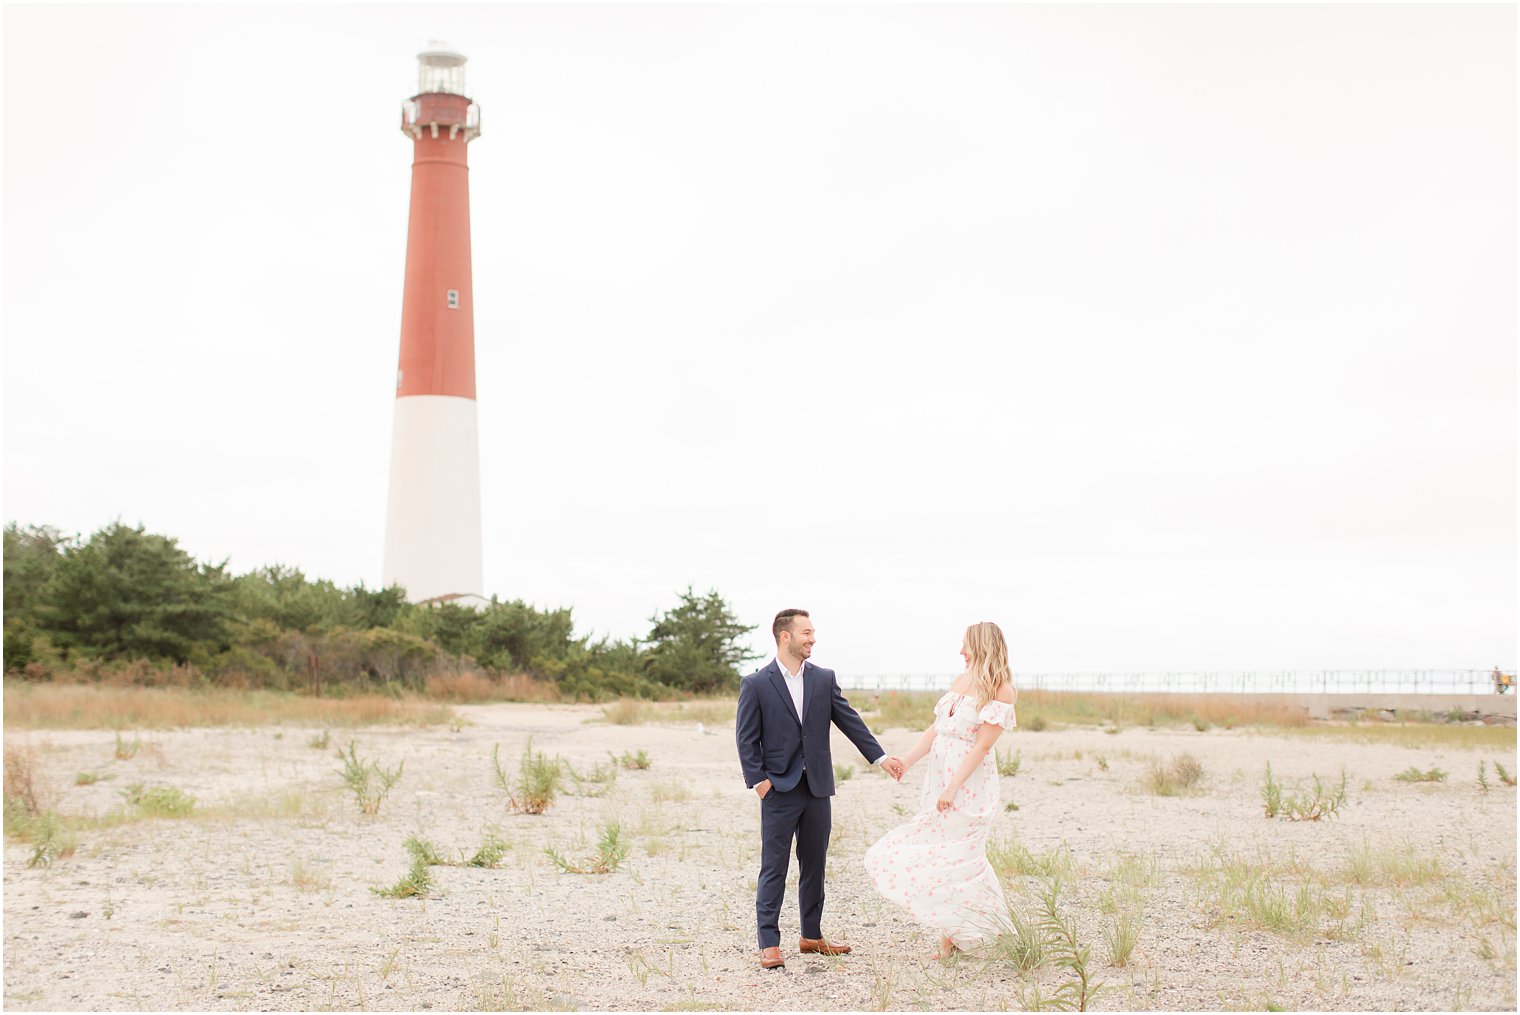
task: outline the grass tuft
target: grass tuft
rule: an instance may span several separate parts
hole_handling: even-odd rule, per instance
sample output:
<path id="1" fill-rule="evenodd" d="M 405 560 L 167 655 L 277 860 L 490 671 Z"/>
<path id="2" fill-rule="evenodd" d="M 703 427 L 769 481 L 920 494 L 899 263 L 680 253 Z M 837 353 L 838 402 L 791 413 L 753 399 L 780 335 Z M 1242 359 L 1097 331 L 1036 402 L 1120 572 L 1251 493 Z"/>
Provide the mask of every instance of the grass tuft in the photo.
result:
<path id="1" fill-rule="evenodd" d="M 1437 767 L 1432 766 L 1429 770 L 1422 771 L 1415 766 L 1411 766 L 1393 777 L 1397 781 L 1412 783 L 1421 782 L 1444 782 L 1447 778 L 1449 773 Z"/>
<path id="2" fill-rule="evenodd" d="M 424 858 L 414 853 L 410 869 L 395 884 L 387 888 L 371 887 L 371 891 L 383 897 L 394 898 L 404 898 L 426 895 L 434 885 L 429 865 Z"/>
<path id="3" fill-rule="evenodd" d="M 420 860 L 427 866 L 436 866 L 446 864 L 437 848 L 432 842 L 414 834 L 406 839 L 403 844 L 404 850 L 415 860 Z"/>
<path id="4" fill-rule="evenodd" d="M 1317 821 L 1323 818 L 1336 816 L 1341 807 L 1347 803 L 1347 773 L 1342 770 L 1338 786 L 1332 791 L 1325 786 L 1319 775 L 1313 774 L 1313 791 L 1305 796 L 1297 793 L 1285 795 L 1283 788 L 1273 777 L 1269 761 L 1265 769 L 1264 781 L 1260 791 L 1266 818 L 1280 817 L 1293 821 Z"/>
<path id="5" fill-rule="evenodd" d="M 1013 777 L 1018 774 L 1021 763 L 1021 750 L 1016 750 L 1011 753 L 995 749 L 995 762 L 998 775 L 1005 777 Z"/>
<path id="6" fill-rule="evenodd" d="M 499 757 L 499 745 L 494 745 L 492 759 L 495 782 L 509 795 L 508 808 L 516 813 L 543 814 L 551 807 L 564 780 L 567 766 L 562 758 L 534 751 L 529 737 L 519 760 L 518 777 L 514 782 L 502 767 Z"/>
<path id="7" fill-rule="evenodd" d="M 509 844 L 493 833 L 488 833 L 482 843 L 472 855 L 463 862 L 465 866 L 481 868 L 493 868 L 497 866 L 510 848 Z"/>
<path id="8" fill-rule="evenodd" d="M 353 794 L 362 814 L 373 816 L 377 814 L 385 798 L 401 776 L 404 768 L 404 761 L 398 763 L 395 769 L 388 771 L 381 768 L 378 762 L 372 761 L 367 764 L 357 757 L 355 741 L 351 741 L 346 755 L 341 749 L 338 753 L 345 766 L 339 771 L 346 785 Z"/>
<path id="9" fill-rule="evenodd" d="M 1045 953 L 1053 965 L 1069 974 L 1071 978 L 1062 981 L 1051 995 L 1046 996 L 1038 985 L 1032 986 L 1022 1006 L 1027 1010 L 1086 1011 L 1091 1002 L 1104 988 L 1102 982 L 1092 980 L 1088 967 L 1090 948 L 1079 941 L 1074 920 L 1059 911 L 1060 879 L 1055 877 L 1048 880 L 1042 891 L 1039 926 Z"/>
<path id="10" fill-rule="evenodd" d="M 3 791 L 8 811 L 13 800 L 26 814 L 35 815 L 42 811 L 36 768 L 36 749 L 31 747 L 7 747 L 4 751 Z"/>
<path id="11" fill-rule="evenodd" d="M 987 854 L 989 862 L 1001 880 L 1006 882 L 1015 877 L 1060 877 L 1071 873 L 1074 866 L 1069 850 L 1064 846 L 1037 855 L 1032 853 L 1014 836 L 1010 835 L 988 841 Z"/>
<path id="12" fill-rule="evenodd" d="M 1499 761 L 1495 760 L 1494 765 L 1496 773 L 1503 784 L 1512 787 L 1516 786 L 1516 779 L 1515 775 L 1509 772 Z"/>
<path id="13" fill-rule="evenodd" d="M 1163 765 L 1158 761 L 1152 761 L 1142 781 L 1143 786 L 1147 792 L 1159 796 L 1177 796 L 1198 792 L 1204 777 L 1204 770 L 1197 758 L 1187 752 L 1173 758 L 1169 765 Z"/>
<path id="14" fill-rule="evenodd" d="M 1018 973 L 1028 973 L 1038 968 L 1046 962 L 1046 951 L 1038 920 L 1024 913 L 1010 901 L 1005 899 L 1005 912 L 998 917 L 1001 932 L 988 949 L 994 958 L 1008 962 Z"/>
<path id="15" fill-rule="evenodd" d="M 586 797 L 601 797 L 606 795 L 616 782 L 618 767 L 614 762 L 594 764 L 590 770 L 583 774 L 579 772 L 567 762 L 563 762 L 563 769 L 575 785 L 575 795 Z"/>
<path id="16" fill-rule="evenodd" d="M 622 834 L 620 823 L 613 822 L 604 825 L 601 830 L 596 853 L 580 863 L 573 863 L 551 847 L 546 847 L 544 852 L 551 862 L 563 872 L 579 874 L 607 874 L 616 871 L 628 856 L 629 844 Z"/>
<path id="17" fill-rule="evenodd" d="M 609 751 L 609 757 L 622 768 L 628 770 L 648 770 L 651 766 L 651 760 L 645 750 L 640 749 L 636 752 L 625 751 L 621 756 L 612 756 Z"/>
<path id="18" fill-rule="evenodd" d="M 162 785 L 146 786 L 140 783 L 133 783 L 122 793 L 129 805 L 134 808 L 139 816 L 149 818 L 182 818 L 190 816 L 196 805 L 195 798 L 175 787 Z"/>

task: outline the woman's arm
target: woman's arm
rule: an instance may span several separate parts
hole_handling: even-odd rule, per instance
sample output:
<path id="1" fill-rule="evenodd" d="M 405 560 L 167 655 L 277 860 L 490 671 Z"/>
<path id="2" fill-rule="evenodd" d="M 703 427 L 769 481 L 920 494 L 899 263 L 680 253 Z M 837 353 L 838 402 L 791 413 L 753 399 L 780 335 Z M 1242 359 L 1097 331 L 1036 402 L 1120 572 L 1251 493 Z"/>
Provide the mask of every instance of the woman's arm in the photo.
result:
<path id="1" fill-rule="evenodd" d="M 915 746 L 902 760 L 905 772 L 929 753 L 932 748 L 936 735 L 935 725 L 932 723 L 925 729 Z"/>
<path id="2" fill-rule="evenodd" d="M 954 798 L 960 789 L 982 762 L 1003 732 L 1003 727 L 991 722 L 983 722 L 978 729 L 977 736 L 965 759 L 945 788 L 938 800 L 938 810 L 943 811 L 952 806 Z"/>

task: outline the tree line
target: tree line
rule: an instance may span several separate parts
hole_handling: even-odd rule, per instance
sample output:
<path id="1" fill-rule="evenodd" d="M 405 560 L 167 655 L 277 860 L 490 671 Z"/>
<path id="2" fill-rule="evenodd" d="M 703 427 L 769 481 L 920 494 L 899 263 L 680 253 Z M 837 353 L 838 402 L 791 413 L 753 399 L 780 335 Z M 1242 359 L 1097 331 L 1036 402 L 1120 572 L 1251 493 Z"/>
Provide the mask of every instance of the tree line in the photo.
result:
<path id="1" fill-rule="evenodd" d="M 127 679 L 142 683 L 185 682 L 323 693 L 425 691 L 431 680 L 468 673 L 494 681 L 523 674 L 553 684 L 564 698 L 594 700 L 623 696 L 658 698 L 729 691 L 738 687 L 739 667 L 751 656 L 739 642 L 749 632 L 718 593 L 679 592 L 675 605 L 651 618 L 648 636 L 624 640 L 576 635 L 570 608 L 546 609 L 494 598 L 483 608 L 407 603 L 403 588 L 341 587 L 278 564 L 233 576 L 223 564 L 199 563 L 172 538 L 116 521 L 84 539 L 47 526 L 4 527 L 4 665 L 6 673 L 30 679 Z"/>

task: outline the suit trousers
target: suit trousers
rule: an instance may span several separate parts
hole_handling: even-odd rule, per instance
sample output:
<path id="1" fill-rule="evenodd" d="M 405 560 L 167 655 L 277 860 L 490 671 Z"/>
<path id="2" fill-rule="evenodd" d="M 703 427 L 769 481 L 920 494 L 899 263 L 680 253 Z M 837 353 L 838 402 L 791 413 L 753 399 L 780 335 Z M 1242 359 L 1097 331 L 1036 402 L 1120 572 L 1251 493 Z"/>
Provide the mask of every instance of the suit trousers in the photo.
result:
<path id="1" fill-rule="evenodd" d="M 826 856 L 831 830 L 831 796 L 816 797 L 809 791 L 805 777 L 794 789 L 784 792 L 773 789 L 760 800 L 762 848 L 761 868 L 758 880 L 756 907 L 759 948 L 771 947 L 780 945 L 779 914 L 783 901 L 792 843 L 795 838 L 799 870 L 799 898 L 801 914 L 801 937 L 822 938 L 821 917 L 825 898 L 824 879 Z"/>

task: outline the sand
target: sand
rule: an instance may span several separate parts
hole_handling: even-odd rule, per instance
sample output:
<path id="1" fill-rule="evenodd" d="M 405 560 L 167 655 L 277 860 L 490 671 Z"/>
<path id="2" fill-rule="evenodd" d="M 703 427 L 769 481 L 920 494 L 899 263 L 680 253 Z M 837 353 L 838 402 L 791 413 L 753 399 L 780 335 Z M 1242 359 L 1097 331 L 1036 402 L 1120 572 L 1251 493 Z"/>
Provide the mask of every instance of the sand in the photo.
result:
<path id="1" fill-rule="evenodd" d="M 969 955 L 943 967 L 928 958 L 936 937 L 873 893 L 860 862 L 866 848 L 917 803 L 918 771 L 899 784 L 868 768 L 836 733 L 835 758 L 858 769 L 836 796 L 824 931 L 856 949 L 839 959 L 798 956 L 795 866 L 782 919 L 785 971 L 756 967 L 753 905 L 758 859 L 758 805 L 738 774 L 731 725 L 607 725 L 593 706 L 461 706 L 458 729 L 365 729 L 353 734 L 360 756 L 406 769 L 377 817 L 362 816 L 338 777 L 340 732 L 325 750 L 308 745 L 316 730 L 297 727 L 143 733 L 144 750 L 116 761 L 110 731 L 9 732 L 6 746 L 32 746 L 55 808 L 72 815 L 115 811 L 128 784 L 173 785 L 197 798 L 198 817 L 139 821 L 81 832 L 78 852 L 45 868 L 27 868 L 28 846 L 7 842 L 4 881 L 4 1007 L 11 1009 L 778 1009 L 1019 1009 L 1035 985 L 1048 994 L 1070 975 L 1052 966 L 1021 975 L 1009 962 Z M 1079 729 L 1008 734 L 1000 746 L 1021 752 L 1021 770 L 1001 786 L 1018 810 L 1001 815 L 996 836 L 1014 837 L 1036 857 L 1064 847 L 1071 861 L 1060 905 L 1091 952 L 1088 969 L 1104 985 L 1094 1009 L 1515 1009 L 1516 792 L 1491 775 L 1494 759 L 1515 772 L 1515 750 L 1409 747 L 1240 731 Z M 1277 933 L 1227 913 L 1191 872 L 1214 851 L 1275 860 L 1274 886 L 1318 885 L 1331 910 L 1300 935 Z M 563 795 L 545 816 L 510 814 L 490 767 L 495 743 L 510 772 L 527 737 L 583 771 L 626 751 L 647 751 L 650 769 L 621 772 L 604 796 Z M 1297 823 L 1264 818 L 1258 789 L 1267 762 L 1289 786 L 1347 770 L 1349 803 L 1333 820 Z M 432 867 L 435 885 L 425 898 L 384 899 L 370 889 L 393 884 L 409 866 L 402 841 L 418 833 L 452 856 L 473 851 L 491 829 L 512 845 L 498 868 Z M 1138 942 L 1126 967 L 1110 965 L 1103 935 L 1116 918 L 1103 907 L 1115 863 L 1128 856 L 1151 860 Z M 1339 872 L 1359 849 L 1440 864 L 1413 884 L 1345 885 Z M 593 852 L 602 826 L 615 820 L 634 845 L 620 869 L 604 876 L 563 873 L 543 854 L 547 846 L 574 860 Z M 1200 793 L 1162 798 L 1141 788 L 1148 765 L 1188 752 L 1207 772 Z M 1025 910 L 1038 904 L 1040 878 L 1012 876 L 1008 895 Z M 1411 765 L 1450 771 L 1448 782 L 1410 785 L 1391 778 Z M 878 731 L 886 749 L 905 754 L 915 732 Z M 1492 791 L 1479 790 L 1477 762 L 1489 761 Z M 90 786 L 73 784 L 82 770 L 111 776 Z"/>

